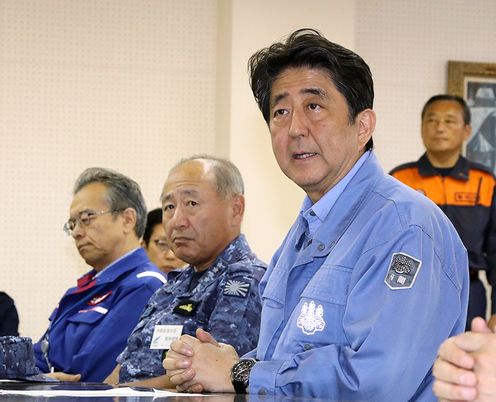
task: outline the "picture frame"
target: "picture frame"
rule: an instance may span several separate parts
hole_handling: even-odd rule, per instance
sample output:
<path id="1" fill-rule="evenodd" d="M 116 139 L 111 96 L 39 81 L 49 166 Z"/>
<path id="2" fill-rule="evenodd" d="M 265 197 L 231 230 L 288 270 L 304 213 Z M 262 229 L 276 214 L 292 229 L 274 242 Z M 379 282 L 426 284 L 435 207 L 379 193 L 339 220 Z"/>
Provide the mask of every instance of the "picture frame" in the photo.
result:
<path id="1" fill-rule="evenodd" d="M 471 120 L 472 132 L 470 138 L 466 141 L 464 154 L 470 160 L 481 163 L 491 169 L 494 174 L 496 174 L 496 63 L 482 63 L 458 61 L 448 61 L 448 94 L 457 95 L 465 99 L 471 111 Z"/>

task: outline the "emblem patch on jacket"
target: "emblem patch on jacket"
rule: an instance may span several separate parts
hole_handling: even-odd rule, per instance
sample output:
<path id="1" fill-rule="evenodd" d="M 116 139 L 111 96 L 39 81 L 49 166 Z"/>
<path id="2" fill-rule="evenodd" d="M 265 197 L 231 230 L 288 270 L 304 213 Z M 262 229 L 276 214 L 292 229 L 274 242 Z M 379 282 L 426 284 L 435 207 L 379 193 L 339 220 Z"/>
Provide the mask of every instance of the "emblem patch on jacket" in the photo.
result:
<path id="1" fill-rule="evenodd" d="M 312 335 L 318 331 L 322 331 L 325 327 L 325 322 L 323 318 L 324 311 L 322 305 L 318 304 L 317 308 L 313 300 L 309 304 L 305 302 L 302 307 L 301 312 L 297 319 L 297 327 L 302 329 L 303 333 L 308 335 Z"/>
<path id="2" fill-rule="evenodd" d="M 110 291 L 102 295 L 97 295 L 95 296 L 87 302 L 88 305 L 93 306 L 94 306 L 100 303 L 106 299 L 106 298 L 112 294 L 112 291 Z"/>
<path id="3" fill-rule="evenodd" d="M 394 290 L 401 289 L 407 289 L 412 287 L 415 281 L 421 266 L 422 262 L 404 253 L 394 253 L 392 256 L 385 280 L 384 281 L 389 288 Z"/>
<path id="4" fill-rule="evenodd" d="M 225 285 L 223 293 L 230 296 L 246 297 L 248 293 L 250 287 L 249 283 L 237 280 L 228 280 Z"/>
<path id="5" fill-rule="evenodd" d="M 183 300 L 178 304 L 174 307 L 173 312 L 179 315 L 186 316 L 192 316 L 196 308 L 198 303 L 195 301 L 188 299 L 187 300 Z"/>

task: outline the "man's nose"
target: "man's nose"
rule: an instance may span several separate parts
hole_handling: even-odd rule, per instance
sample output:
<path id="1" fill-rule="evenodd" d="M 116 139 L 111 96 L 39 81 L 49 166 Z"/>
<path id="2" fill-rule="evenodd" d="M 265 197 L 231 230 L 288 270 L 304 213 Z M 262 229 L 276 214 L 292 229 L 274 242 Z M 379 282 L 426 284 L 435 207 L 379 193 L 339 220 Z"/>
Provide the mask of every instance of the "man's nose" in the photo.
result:
<path id="1" fill-rule="evenodd" d="M 171 218 L 171 224 L 173 228 L 180 228 L 188 226 L 188 218 L 186 212 L 182 206 L 177 206 L 174 210 L 173 216 Z"/>
<path id="2" fill-rule="evenodd" d="M 308 120 L 303 111 L 298 109 L 296 109 L 291 112 L 290 121 L 289 134 L 291 137 L 295 137 L 306 136 L 308 133 Z"/>
<path id="3" fill-rule="evenodd" d="M 80 238 L 84 233 L 84 228 L 77 222 L 76 222 L 71 232 L 71 236 L 75 239 Z"/>

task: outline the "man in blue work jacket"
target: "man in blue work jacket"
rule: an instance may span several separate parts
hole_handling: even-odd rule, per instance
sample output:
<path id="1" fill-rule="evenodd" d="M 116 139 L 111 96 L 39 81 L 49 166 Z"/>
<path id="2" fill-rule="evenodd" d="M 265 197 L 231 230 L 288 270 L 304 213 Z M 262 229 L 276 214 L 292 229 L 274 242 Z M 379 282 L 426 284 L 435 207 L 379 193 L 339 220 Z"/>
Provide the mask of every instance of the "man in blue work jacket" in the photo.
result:
<path id="1" fill-rule="evenodd" d="M 217 343 L 209 333 L 197 331 L 196 337 L 184 336 L 172 344 L 164 363 L 171 381 L 181 390 L 250 393 L 261 395 L 313 397 L 332 400 L 393 401 L 433 401 L 431 368 L 439 346 L 444 339 L 464 330 L 468 293 L 467 253 L 450 221 L 431 201 L 384 173 L 373 151 L 372 135 L 376 119 L 373 109 L 373 84 L 369 67 L 357 54 L 329 41 L 313 30 L 299 30 L 290 35 L 285 43 L 277 43 L 254 54 L 250 59 L 251 87 L 270 131 L 273 150 L 281 170 L 307 194 L 298 217 L 271 262 L 260 286 L 263 303 L 261 330 L 257 348 L 240 359 L 231 346 Z"/>
<path id="2" fill-rule="evenodd" d="M 77 285 L 66 292 L 49 318 L 50 324 L 44 335 L 34 346 L 36 364 L 43 373 L 54 372 L 56 377 L 64 380 L 103 381 L 113 368 L 116 356 L 125 348 L 127 338 L 136 324 L 145 305 L 153 293 L 166 282 L 161 272 L 150 261 L 140 244 L 146 221 L 146 206 L 138 184 L 126 176 L 108 169 L 91 168 L 84 171 L 76 181 L 68 220 L 64 226 L 65 232 L 72 237 L 81 256 L 93 269 L 78 280 Z M 64 373 L 76 376 L 65 376 Z"/>

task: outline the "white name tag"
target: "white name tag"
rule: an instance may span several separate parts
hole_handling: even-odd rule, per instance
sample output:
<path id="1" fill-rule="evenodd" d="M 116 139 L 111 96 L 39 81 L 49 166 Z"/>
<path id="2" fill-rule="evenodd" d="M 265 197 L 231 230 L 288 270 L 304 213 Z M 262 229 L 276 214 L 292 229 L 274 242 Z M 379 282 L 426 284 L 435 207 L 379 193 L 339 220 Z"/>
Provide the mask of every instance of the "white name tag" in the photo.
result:
<path id="1" fill-rule="evenodd" d="M 182 333 L 183 325 L 156 325 L 153 334 L 150 349 L 169 349 L 171 342 L 179 338 Z"/>

